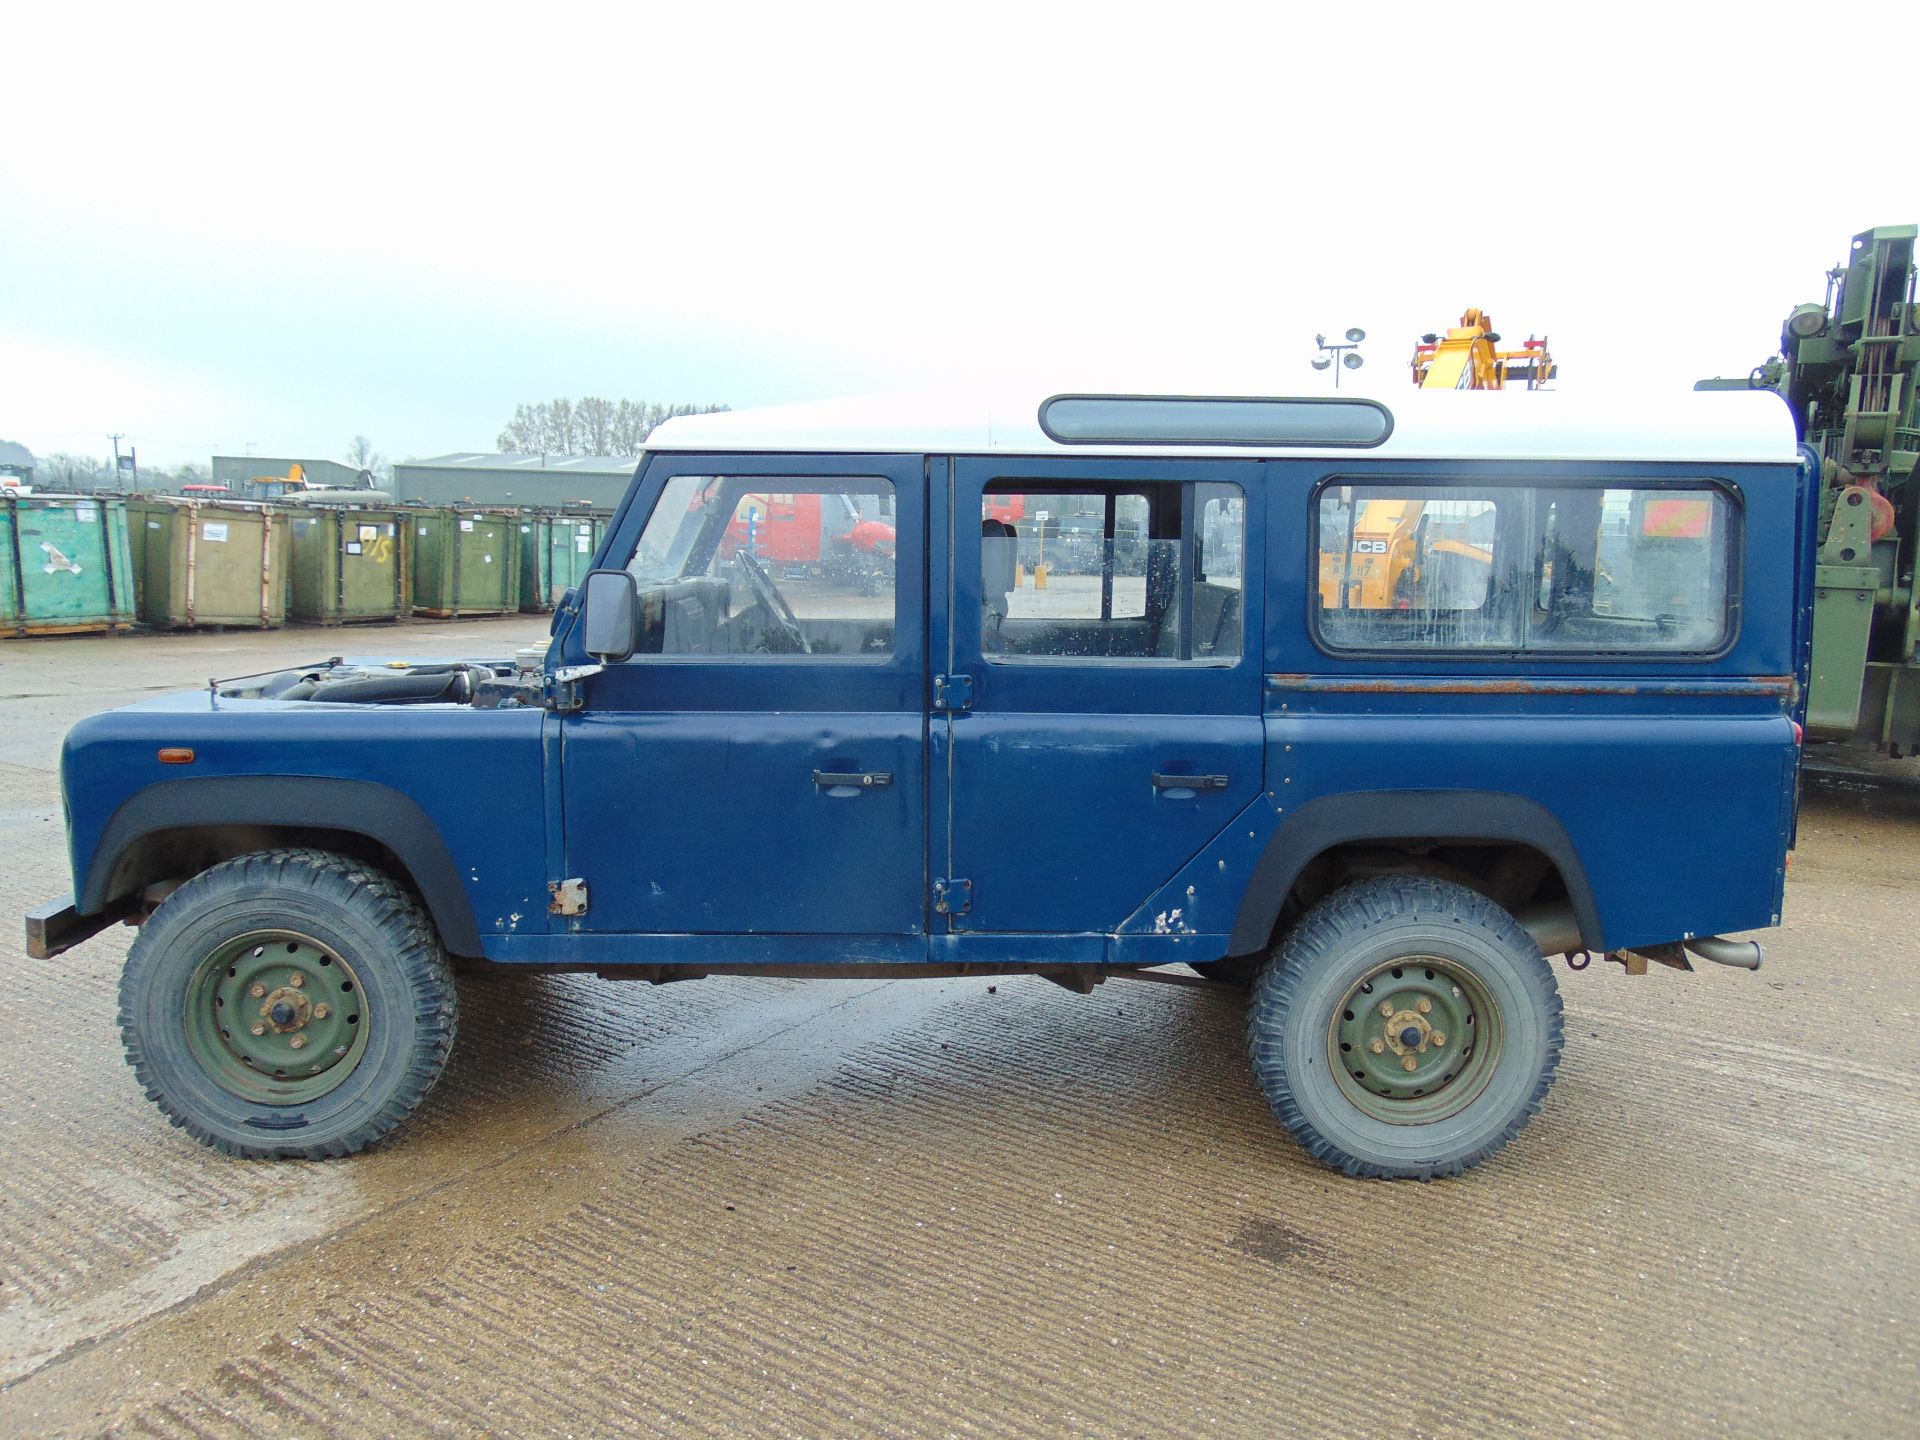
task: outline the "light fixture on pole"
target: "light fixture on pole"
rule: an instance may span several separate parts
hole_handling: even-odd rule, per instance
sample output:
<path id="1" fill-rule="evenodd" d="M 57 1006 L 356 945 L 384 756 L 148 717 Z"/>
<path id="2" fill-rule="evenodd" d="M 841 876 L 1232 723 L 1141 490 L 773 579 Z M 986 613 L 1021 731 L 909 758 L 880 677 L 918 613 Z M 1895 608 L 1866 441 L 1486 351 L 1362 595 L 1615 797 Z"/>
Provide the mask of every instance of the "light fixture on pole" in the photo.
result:
<path id="1" fill-rule="evenodd" d="M 1320 352 L 1309 361 L 1314 369 L 1324 371 L 1331 368 L 1334 373 L 1334 386 L 1339 389 L 1340 369 L 1358 370 L 1364 363 L 1364 359 L 1358 352 L 1357 346 L 1366 339 L 1364 330 L 1358 327 L 1351 327 L 1345 331 L 1345 343 L 1329 343 L 1323 334 L 1314 336 Z"/>

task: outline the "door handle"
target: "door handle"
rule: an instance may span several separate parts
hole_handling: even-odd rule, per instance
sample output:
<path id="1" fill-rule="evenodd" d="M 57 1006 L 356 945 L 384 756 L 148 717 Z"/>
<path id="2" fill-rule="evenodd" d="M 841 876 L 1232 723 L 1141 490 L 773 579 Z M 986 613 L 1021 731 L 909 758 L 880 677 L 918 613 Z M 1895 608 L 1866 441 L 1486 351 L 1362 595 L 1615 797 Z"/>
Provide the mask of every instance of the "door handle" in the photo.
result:
<path id="1" fill-rule="evenodd" d="M 829 772 L 815 769 L 812 773 L 813 784 L 825 788 L 851 787 L 876 788 L 892 785 L 894 777 L 892 772 Z"/>
<path id="2" fill-rule="evenodd" d="M 1156 773 L 1152 774 L 1152 784 L 1154 788 L 1162 790 L 1182 789 L 1191 790 L 1226 789 L 1229 783 L 1229 776 L 1221 774 L 1182 775 Z"/>

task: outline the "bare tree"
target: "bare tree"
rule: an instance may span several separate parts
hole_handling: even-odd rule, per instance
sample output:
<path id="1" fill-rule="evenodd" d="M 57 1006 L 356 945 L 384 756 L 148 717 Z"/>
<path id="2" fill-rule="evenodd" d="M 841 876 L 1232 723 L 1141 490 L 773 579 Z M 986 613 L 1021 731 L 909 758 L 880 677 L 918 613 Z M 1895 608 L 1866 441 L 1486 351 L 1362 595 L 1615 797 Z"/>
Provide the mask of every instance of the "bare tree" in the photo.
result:
<path id="1" fill-rule="evenodd" d="M 650 430 L 646 420 L 646 403 L 622 399 L 616 407 L 612 426 L 611 449 L 608 453 L 620 455 L 638 455 Z"/>
<path id="2" fill-rule="evenodd" d="M 347 463 L 360 471 L 382 476 L 388 473 L 388 462 L 374 448 L 369 438 L 363 435 L 355 435 L 345 456 Z"/>
<path id="3" fill-rule="evenodd" d="M 579 429 L 572 401 L 557 397 L 546 405 L 546 417 L 544 453 L 571 454 L 579 453 Z"/>
<path id="4" fill-rule="evenodd" d="M 573 408 L 579 442 L 584 452 L 593 455 L 605 455 L 613 453 L 613 432 L 616 407 L 610 402 L 600 397 L 586 396 Z"/>
<path id="5" fill-rule="evenodd" d="M 729 410 L 726 404 L 653 403 L 623 399 L 615 403 L 591 395 L 575 403 L 564 398 L 536 404 L 521 403 L 496 442 L 502 451 L 517 453 L 637 455 L 651 431 L 665 420 L 676 416 Z"/>
<path id="6" fill-rule="evenodd" d="M 511 453 L 536 453 L 543 439 L 541 422 L 538 412 L 542 407 L 522 403 L 517 406 L 510 422 L 497 438 L 496 443 L 501 451 Z"/>
<path id="7" fill-rule="evenodd" d="M 119 488 L 111 459 L 58 452 L 37 457 L 34 483 L 42 490 L 73 489 L 84 491 Z"/>

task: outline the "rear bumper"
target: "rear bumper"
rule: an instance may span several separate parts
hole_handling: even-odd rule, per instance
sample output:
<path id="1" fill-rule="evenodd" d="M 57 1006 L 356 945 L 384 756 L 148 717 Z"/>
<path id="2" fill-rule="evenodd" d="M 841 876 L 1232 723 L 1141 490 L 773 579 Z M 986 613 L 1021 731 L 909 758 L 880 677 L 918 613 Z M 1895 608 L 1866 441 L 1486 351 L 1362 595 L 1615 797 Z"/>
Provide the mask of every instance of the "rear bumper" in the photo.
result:
<path id="1" fill-rule="evenodd" d="M 68 894 L 30 910 L 25 917 L 27 955 L 36 960 L 56 957 L 124 918 L 121 910 L 110 908 L 92 916 L 82 915 L 75 909 L 74 896 Z"/>

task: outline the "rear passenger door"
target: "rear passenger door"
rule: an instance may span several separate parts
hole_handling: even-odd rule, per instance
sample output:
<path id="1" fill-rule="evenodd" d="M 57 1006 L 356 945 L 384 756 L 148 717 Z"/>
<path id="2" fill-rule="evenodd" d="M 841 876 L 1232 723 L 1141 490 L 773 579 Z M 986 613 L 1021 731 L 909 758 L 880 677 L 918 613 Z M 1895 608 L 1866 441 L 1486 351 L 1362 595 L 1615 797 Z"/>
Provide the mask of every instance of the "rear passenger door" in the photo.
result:
<path id="1" fill-rule="evenodd" d="M 1257 523 L 1259 462 L 959 459 L 952 466 L 947 601 L 935 647 L 949 680 L 936 688 L 935 743 L 945 748 L 946 822 L 934 835 L 935 875 L 948 881 L 948 924 L 954 932 L 1108 935 L 1119 932 L 1140 907 L 1260 794 L 1263 782 L 1260 586 L 1262 531 Z M 1171 927 L 1189 935 L 1230 930 L 1232 916 L 1174 916 Z"/>

